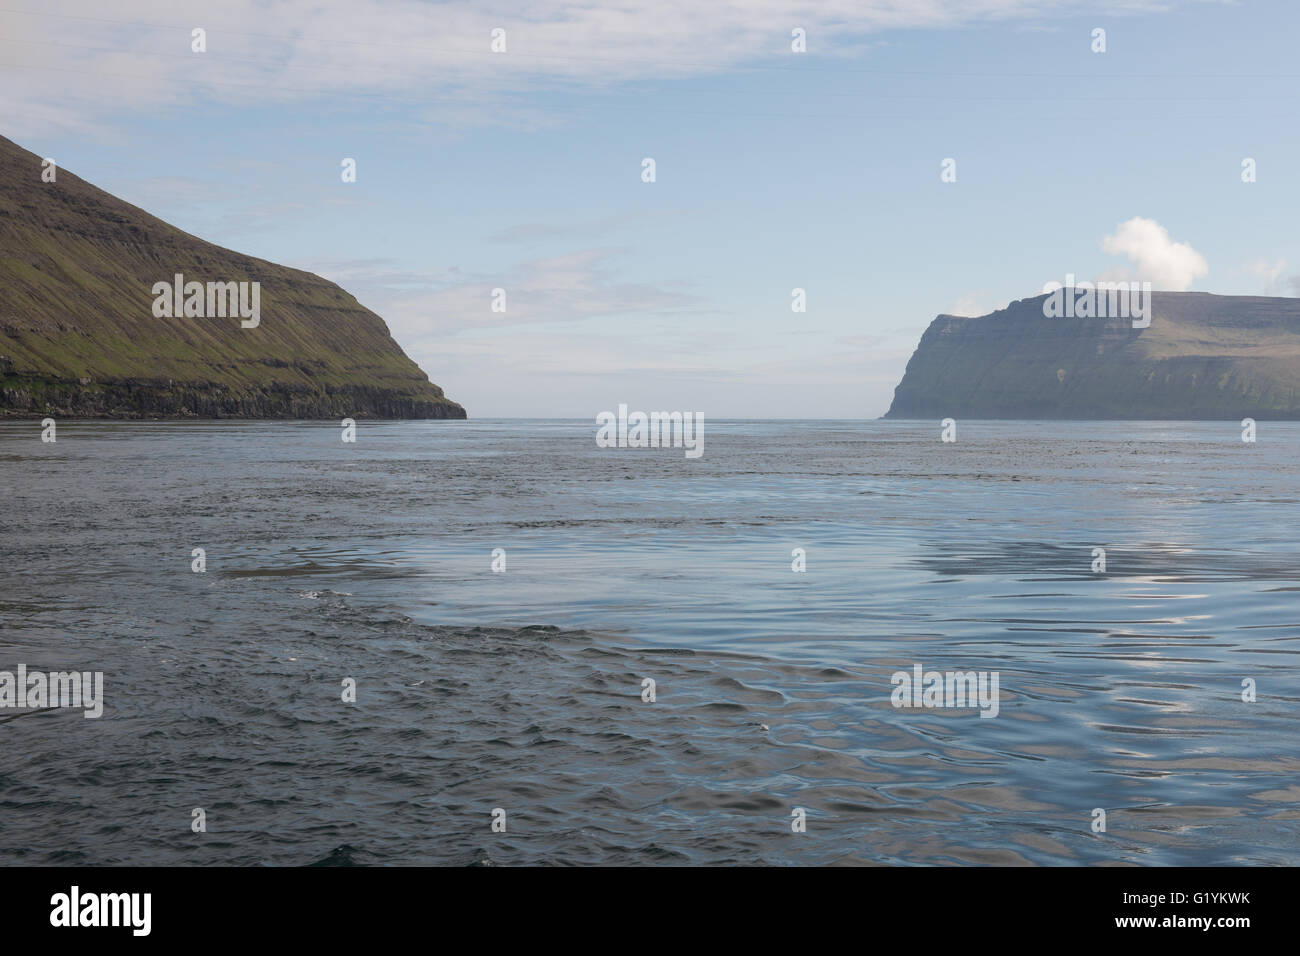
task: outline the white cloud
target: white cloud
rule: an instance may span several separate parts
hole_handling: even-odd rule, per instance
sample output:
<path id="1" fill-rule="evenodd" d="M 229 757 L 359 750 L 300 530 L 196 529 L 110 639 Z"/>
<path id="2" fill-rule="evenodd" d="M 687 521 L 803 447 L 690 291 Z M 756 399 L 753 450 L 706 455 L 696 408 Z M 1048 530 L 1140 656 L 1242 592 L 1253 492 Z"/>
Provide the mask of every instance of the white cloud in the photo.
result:
<path id="1" fill-rule="evenodd" d="M 988 290 L 981 289 L 968 292 L 960 297 L 946 314 L 964 317 L 981 316 L 991 313 L 1000 307 L 994 300 Z"/>
<path id="2" fill-rule="evenodd" d="M 1273 286 L 1285 271 L 1286 264 L 1284 259 L 1279 258 L 1275 263 L 1270 263 L 1266 260 L 1262 259 L 1249 263 L 1245 267 L 1245 272 L 1263 279 L 1269 287 Z"/>
<path id="3" fill-rule="evenodd" d="M 198 96 L 242 107 L 328 96 L 338 102 L 388 105 L 401 96 L 455 124 L 519 122 L 527 107 L 506 97 L 534 92 L 543 84 L 605 86 L 612 82 L 716 74 L 740 65 L 765 62 L 778 69 L 791 64 L 790 30 L 797 25 L 807 31 L 809 48 L 823 60 L 857 52 L 887 29 L 950 28 L 987 21 L 1030 21 L 1090 7 L 1081 0 L 832 0 L 812 7 L 797 0 L 748 0 L 744 3 L 700 3 L 696 0 L 625 0 L 615 5 L 582 0 L 456 0 L 434 4 L 413 0 L 353 0 L 345 5 L 325 5 L 316 0 L 225 0 L 220 4 L 149 0 L 71 0 L 40 10 L 29 0 L 25 11 L 7 4 L 0 11 L 0 109 L 11 137 L 70 128 L 110 133 L 113 113 L 183 105 Z M 1151 10 L 1150 0 L 1114 0 L 1107 7 L 1114 12 Z M 190 52 L 190 30 L 201 25 L 207 32 L 207 53 Z M 507 53 L 497 55 L 488 48 L 491 29 L 507 30 Z"/>
<path id="4" fill-rule="evenodd" d="M 700 316 L 712 309 L 683 279 L 654 282 L 619 280 L 614 267 L 623 250 L 612 248 L 581 250 L 522 262 L 490 275 L 470 274 L 454 267 L 439 272 L 415 273 L 400 269 L 387 259 L 296 261 L 291 263 L 342 285 L 365 305 L 384 316 L 398 340 L 405 343 L 433 334 L 441 340 L 456 333 L 494 331 L 510 326 L 544 323 L 570 323 L 593 319 L 635 318 L 639 322 L 651 316 Z M 505 289 L 506 312 L 492 312 L 491 306 L 495 288 Z"/>
<path id="5" fill-rule="evenodd" d="M 1104 237 L 1100 245 L 1107 254 L 1126 256 L 1133 265 L 1130 269 L 1111 270 L 1099 277 L 1103 281 L 1149 281 L 1156 290 L 1173 291 L 1187 291 L 1195 280 L 1207 274 L 1209 267 L 1204 257 L 1186 242 L 1175 242 L 1164 227 L 1152 219 L 1135 217 L 1118 225 L 1114 234 Z"/>
<path id="6" fill-rule="evenodd" d="M 1274 263 L 1262 258 L 1245 264 L 1240 271 L 1262 280 L 1261 293 L 1267 295 L 1294 295 L 1300 288 L 1300 283 L 1295 276 L 1286 276 L 1287 266 L 1285 258 L 1278 258 Z"/>

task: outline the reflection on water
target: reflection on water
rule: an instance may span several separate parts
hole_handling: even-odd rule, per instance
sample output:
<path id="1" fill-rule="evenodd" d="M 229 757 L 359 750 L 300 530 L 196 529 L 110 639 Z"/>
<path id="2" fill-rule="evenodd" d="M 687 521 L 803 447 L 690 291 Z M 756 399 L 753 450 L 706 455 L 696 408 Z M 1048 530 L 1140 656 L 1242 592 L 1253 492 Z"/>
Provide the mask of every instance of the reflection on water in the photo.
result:
<path id="1" fill-rule="evenodd" d="M 1300 425 L 1261 423 L 1259 443 L 1245 446 L 1234 423 L 963 423 L 959 444 L 939 443 L 937 422 L 708 423 L 707 455 L 691 461 L 670 450 L 596 449 L 590 422 L 360 423 L 356 445 L 322 423 L 61 423 L 57 445 L 42 445 L 37 423 L 0 424 L 0 477 L 8 499 L 0 522 L 0 668 L 104 670 L 106 714 L 0 712 L 8 759 L 0 767 L 2 859 L 38 863 L 704 863 L 1227 864 L 1300 862 L 1297 522 L 1300 511 Z M 998 671 L 1002 695 L 996 720 L 969 709 L 894 709 L 889 676 L 918 664 L 931 671 Z M 507 808 L 508 834 L 490 832 L 492 808 Z M 192 808 L 207 810 L 209 832 L 190 833 Z M 792 808 L 807 810 L 807 833 L 791 833 Z M 192 548 L 206 549 L 207 572 L 190 572 Z M 339 700 L 344 677 L 357 680 L 357 703 Z M 1107 833 L 1090 831 L 1096 807 L 1107 810 Z M 505 549 L 506 572 L 491 571 L 493 548 Z M 807 571 L 792 573 L 793 549 L 805 549 Z M 1106 573 L 1093 572 L 1094 548 L 1106 549 Z M 645 677 L 656 681 L 656 702 L 640 699 Z M 1258 700 L 1242 702 L 1244 679 L 1256 682 Z"/>

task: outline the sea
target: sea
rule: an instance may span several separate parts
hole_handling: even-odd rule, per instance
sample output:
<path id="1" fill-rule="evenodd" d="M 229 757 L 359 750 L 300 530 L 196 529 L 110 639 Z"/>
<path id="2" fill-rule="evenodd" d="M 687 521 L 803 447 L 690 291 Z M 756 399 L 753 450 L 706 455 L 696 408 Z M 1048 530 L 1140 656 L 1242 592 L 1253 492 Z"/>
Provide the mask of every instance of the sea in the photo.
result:
<path id="1" fill-rule="evenodd" d="M 102 713 L 0 700 L 0 863 L 102 865 L 1300 865 L 1300 423 L 1259 422 L 1251 443 L 1239 423 L 959 421 L 949 443 L 937 421 L 707 421 L 701 457 L 673 448 L 599 448 L 593 420 L 358 421 L 353 442 L 335 422 L 59 422 L 51 443 L 37 420 L 0 423 L 0 671 L 102 673 Z M 995 706 L 899 693 L 913 675 L 976 673 L 998 680 Z"/>

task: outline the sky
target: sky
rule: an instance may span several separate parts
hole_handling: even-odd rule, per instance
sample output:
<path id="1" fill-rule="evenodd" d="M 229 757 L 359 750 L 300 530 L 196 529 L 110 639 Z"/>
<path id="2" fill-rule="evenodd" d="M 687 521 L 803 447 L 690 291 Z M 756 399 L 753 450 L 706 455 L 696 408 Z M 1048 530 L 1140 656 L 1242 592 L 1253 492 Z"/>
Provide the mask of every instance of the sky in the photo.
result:
<path id="1" fill-rule="evenodd" d="M 186 0 L 0 0 L 0 134 L 204 240 L 330 278 L 384 318 L 399 344 L 472 417 L 593 417 L 604 409 L 684 410 L 720 418 L 876 418 L 884 413 L 921 334 L 937 314 L 980 315 L 1074 277 L 1149 280 L 1159 289 L 1295 296 L 1300 289 L 1300 125 L 1295 122 L 1300 73 L 1294 54 L 1300 9 L 1286 1 L 836 0 L 827 3 L 537 0 L 505 2 Z M 355 160 L 356 182 L 344 182 L 343 160 Z M 504 30 L 504 52 L 493 51 L 493 30 Z"/>

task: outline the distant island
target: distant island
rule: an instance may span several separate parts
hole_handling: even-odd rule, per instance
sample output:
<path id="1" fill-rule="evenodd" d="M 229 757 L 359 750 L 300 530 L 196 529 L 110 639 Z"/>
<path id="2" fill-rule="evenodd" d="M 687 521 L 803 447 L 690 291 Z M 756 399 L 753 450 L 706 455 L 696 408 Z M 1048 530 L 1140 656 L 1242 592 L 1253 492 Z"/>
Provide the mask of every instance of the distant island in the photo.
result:
<path id="1" fill-rule="evenodd" d="M 392 338 L 383 320 L 338 286 L 315 275 L 237 253 L 196 238 L 60 169 L 49 171 L 41 158 L 0 136 L 0 417 L 169 418 L 466 418 L 466 411 L 442 392 Z"/>
<path id="2" fill-rule="evenodd" d="M 1150 325 L 1139 329 L 1125 317 L 1047 317 L 1046 294 L 1013 302 L 1003 309 L 978 317 L 939 315 L 925 331 L 898 387 L 886 418 L 924 419 L 959 418 L 1007 419 L 1300 420 L 1300 299 L 1157 291 L 1151 294 Z"/>

